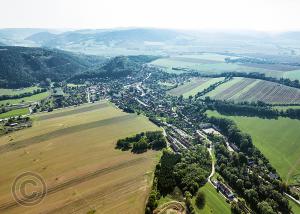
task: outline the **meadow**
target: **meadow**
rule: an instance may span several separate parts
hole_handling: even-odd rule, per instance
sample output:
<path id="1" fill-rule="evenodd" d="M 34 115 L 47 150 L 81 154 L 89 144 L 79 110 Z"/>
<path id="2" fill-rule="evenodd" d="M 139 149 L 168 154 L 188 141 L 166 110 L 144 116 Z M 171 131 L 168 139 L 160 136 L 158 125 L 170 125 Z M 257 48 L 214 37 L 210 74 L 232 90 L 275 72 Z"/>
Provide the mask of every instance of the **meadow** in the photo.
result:
<path id="1" fill-rule="evenodd" d="M 221 115 L 215 111 L 207 111 L 208 116 L 212 116 L 228 118 L 236 122 L 239 128 L 244 132 L 250 134 L 253 140 L 254 145 L 267 157 L 270 162 L 275 168 L 283 180 L 290 184 L 300 184 L 300 143 L 299 145 L 300 134 L 299 130 L 300 124 L 300 120 L 286 118 L 270 119 L 263 119 L 256 117 L 229 116 Z"/>
<path id="2" fill-rule="evenodd" d="M 0 101 L 0 105 L 6 105 L 7 103 L 12 104 L 16 104 L 27 103 L 39 101 L 48 97 L 49 95 L 50 97 L 50 92 L 46 91 L 48 92 L 45 92 L 37 94 L 27 97 L 20 98 L 18 99 L 14 99 L 4 100 Z"/>
<path id="3" fill-rule="evenodd" d="M 39 87 L 35 86 L 31 87 L 30 87 L 19 89 L 8 89 L 0 88 L 0 95 L 18 95 L 24 93 L 33 92 L 35 90 L 40 89 Z"/>
<path id="4" fill-rule="evenodd" d="M 190 96 L 195 96 L 197 93 L 202 91 L 207 88 L 211 85 L 224 79 L 225 78 L 221 77 L 219 78 L 194 78 L 189 81 L 184 83 L 184 84 L 177 87 L 169 91 L 168 93 L 172 95 L 177 96 L 183 95 L 184 98 L 188 98 Z"/>
<path id="5" fill-rule="evenodd" d="M 295 88 L 264 80 L 246 78 L 236 77 L 236 78 L 219 86 L 214 90 L 203 96 L 204 97 L 208 96 L 214 99 L 241 102 L 247 101 L 250 102 L 262 101 L 266 103 L 275 104 L 300 104 L 300 89 Z"/>
<path id="6" fill-rule="evenodd" d="M 196 213 L 202 214 L 229 214 L 231 213 L 230 206 L 226 201 L 224 197 L 220 195 L 217 191 L 210 183 L 206 183 L 203 187 L 200 188 L 200 191 L 203 191 L 205 195 L 206 199 L 206 201 L 205 206 L 201 209 L 197 208 L 197 207 L 195 204 L 195 198 L 193 198 L 193 202 L 195 209 Z"/>
<path id="7" fill-rule="evenodd" d="M 146 117 L 124 113 L 108 102 L 103 101 L 92 104 L 86 104 L 79 107 L 73 107 L 61 110 L 56 110 L 50 113 L 40 113 L 33 116 L 33 127 L 0 137 L 0 154 L 1 158 L 0 167 L 0 213 L 18 213 L 22 212 L 31 213 L 43 212 L 52 213 L 86 213 L 94 209 L 99 213 L 143 213 L 146 201 L 153 177 L 154 168 L 160 157 L 160 152 L 150 151 L 139 155 L 114 149 L 118 139 L 133 135 L 145 131 L 158 130 L 158 127 L 151 123 Z M 30 171 L 40 174 L 46 182 L 48 192 L 42 203 L 31 207 L 21 207 L 11 197 L 11 185 L 15 177 L 25 171 Z"/>
<path id="8" fill-rule="evenodd" d="M 23 115 L 25 115 L 29 113 L 29 112 L 28 108 L 20 108 L 22 109 L 17 109 L 13 110 L 0 114 L 0 119 L 12 117 Z"/>

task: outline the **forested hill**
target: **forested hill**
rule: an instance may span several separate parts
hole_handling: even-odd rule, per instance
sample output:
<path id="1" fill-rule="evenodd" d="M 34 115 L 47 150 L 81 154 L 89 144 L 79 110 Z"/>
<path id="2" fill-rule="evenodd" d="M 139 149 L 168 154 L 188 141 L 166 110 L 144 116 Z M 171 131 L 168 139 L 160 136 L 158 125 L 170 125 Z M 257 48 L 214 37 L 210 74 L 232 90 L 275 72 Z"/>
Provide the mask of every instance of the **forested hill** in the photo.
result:
<path id="1" fill-rule="evenodd" d="M 87 72 L 77 74 L 72 77 L 72 80 L 88 79 L 93 78 L 118 78 L 127 76 L 135 73 L 140 71 L 142 68 L 142 64 L 150 62 L 158 58 L 158 57 L 154 56 L 142 55 L 138 55 L 136 56 L 120 56 L 114 57 L 108 60 L 100 67 L 93 70 L 91 70 Z"/>
<path id="2" fill-rule="evenodd" d="M 4 46 L 0 48 L 0 87 L 11 88 L 16 88 L 29 86 L 38 83 L 45 82 L 48 78 L 52 81 L 60 81 L 69 80 L 73 78 L 80 77 L 81 79 L 94 77 L 117 77 L 126 75 L 137 70 L 142 63 L 150 61 L 156 58 L 148 56 L 140 56 L 118 57 L 107 59 L 96 56 L 81 55 L 54 49 L 53 49 L 18 47 Z"/>
<path id="3" fill-rule="evenodd" d="M 83 72 L 95 66 L 99 66 L 103 60 L 98 57 L 80 55 L 76 55 L 68 52 L 50 49 L 36 48 L 18 47 L 4 46 L 0 50 L 0 87 L 22 87 L 27 86 L 44 81 L 48 78 L 54 81 L 62 80 L 70 77 L 77 73 Z"/>

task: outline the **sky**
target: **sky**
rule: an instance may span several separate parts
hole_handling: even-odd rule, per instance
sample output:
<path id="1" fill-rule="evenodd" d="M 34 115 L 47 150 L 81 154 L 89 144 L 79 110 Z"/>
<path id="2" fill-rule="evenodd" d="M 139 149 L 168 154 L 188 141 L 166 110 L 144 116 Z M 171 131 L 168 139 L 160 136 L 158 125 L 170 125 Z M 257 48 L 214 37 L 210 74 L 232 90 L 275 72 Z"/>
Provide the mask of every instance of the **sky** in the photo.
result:
<path id="1" fill-rule="evenodd" d="M 216 30 L 247 30 L 270 31 L 283 31 L 300 30 L 300 0 L 0 0 L 0 28 L 69 28 L 73 29 L 88 28 L 95 29 L 125 27 L 144 27 L 205 30 L 209 29 Z"/>

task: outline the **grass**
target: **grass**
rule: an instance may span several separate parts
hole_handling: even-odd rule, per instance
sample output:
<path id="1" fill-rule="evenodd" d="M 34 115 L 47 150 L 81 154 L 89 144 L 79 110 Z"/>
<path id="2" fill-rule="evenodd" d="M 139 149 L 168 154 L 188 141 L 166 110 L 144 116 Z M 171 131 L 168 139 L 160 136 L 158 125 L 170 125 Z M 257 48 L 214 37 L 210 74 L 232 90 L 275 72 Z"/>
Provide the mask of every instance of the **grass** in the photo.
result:
<path id="1" fill-rule="evenodd" d="M 25 115 L 29 113 L 29 112 L 28 108 L 20 108 L 22 109 L 17 109 L 13 110 L 0 114 L 0 119 L 12 117 L 23 115 Z"/>
<path id="2" fill-rule="evenodd" d="M 300 109 L 300 106 L 274 106 L 271 108 L 284 111 L 288 109 Z"/>
<path id="3" fill-rule="evenodd" d="M 0 165 L 0 206 L 7 202 L 14 202 L 11 196 L 11 185 L 15 177 L 25 171 L 40 173 L 47 185 L 48 193 L 43 202 L 35 206 L 29 207 L 16 206 L 2 211 L 20 213 L 26 211 L 27 213 L 50 212 L 70 213 L 76 211 L 80 213 L 86 213 L 93 208 L 99 213 L 140 213 L 144 212 L 144 208 L 151 184 L 151 180 L 155 166 L 159 159 L 159 152 L 151 151 L 139 155 L 126 151 L 115 150 L 116 140 L 145 131 L 151 131 L 160 129 L 144 117 L 122 112 L 113 105 L 105 102 L 93 103 L 46 113 L 34 114 L 33 127 L 19 131 L 0 137 L 1 160 Z"/>
<path id="4" fill-rule="evenodd" d="M 293 213 L 296 214 L 300 213 L 300 206 L 293 201 L 294 200 L 288 199 L 289 200 L 289 204 L 291 205 Z"/>
<path id="5" fill-rule="evenodd" d="M 300 184 L 300 143 L 299 145 L 300 134 L 299 130 L 300 124 L 300 120 L 291 119 L 287 118 L 271 119 L 263 119 L 256 117 L 227 116 L 221 115 L 214 111 L 209 111 L 206 113 L 210 116 L 222 117 L 231 119 L 236 122 L 239 128 L 243 131 L 251 135 L 254 143 L 257 148 L 268 158 L 270 162 L 275 168 L 283 179 L 289 184 Z"/>
<path id="6" fill-rule="evenodd" d="M 288 78 L 292 80 L 300 80 L 300 70 L 291 70 L 293 71 L 288 71 L 283 73 L 283 78 Z"/>
<path id="7" fill-rule="evenodd" d="M 26 97 L 18 99 L 14 99 L 4 100 L 0 101 L 0 105 L 6 105 L 7 103 L 12 104 L 16 104 L 32 102 L 40 101 L 40 100 L 44 99 L 50 95 L 50 93 L 48 92 L 42 92 L 44 93 L 40 93 L 29 97 Z"/>
<path id="8" fill-rule="evenodd" d="M 78 87 L 85 86 L 85 84 L 77 84 L 69 83 L 68 82 L 67 87 Z"/>
<path id="9" fill-rule="evenodd" d="M 0 95 L 16 95 L 24 93 L 33 92 L 35 90 L 40 89 L 39 87 L 35 86 L 31 87 L 30 87 L 19 89 L 6 89 L 0 88 Z"/>
<path id="10" fill-rule="evenodd" d="M 229 214 L 231 213 L 230 206 L 226 201 L 224 197 L 217 193 L 216 189 L 209 183 L 207 183 L 202 187 L 199 189 L 204 192 L 206 199 L 205 205 L 203 209 L 199 209 L 195 204 L 195 197 L 193 198 L 193 202 L 196 212 L 196 213 L 203 214 Z"/>

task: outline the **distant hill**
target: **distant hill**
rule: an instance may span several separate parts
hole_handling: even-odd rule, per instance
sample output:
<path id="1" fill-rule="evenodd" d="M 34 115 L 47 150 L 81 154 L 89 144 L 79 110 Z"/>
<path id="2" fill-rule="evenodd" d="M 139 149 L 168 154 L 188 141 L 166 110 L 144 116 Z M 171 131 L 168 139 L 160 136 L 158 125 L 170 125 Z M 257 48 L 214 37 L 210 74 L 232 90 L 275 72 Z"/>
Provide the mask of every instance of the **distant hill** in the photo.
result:
<path id="1" fill-rule="evenodd" d="M 99 57 L 94 57 L 90 56 L 78 55 L 63 51 L 39 48 L 14 47 L 8 46 L 3 46 L 0 50 L 0 87 L 22 87 L 31 85 L 39 82 L 44 81 L 48 78 L 55 81 L 67 79 L 76 74 L 82 72 L 100 65 L 104 60 Z"/>
<path id="2" fill-rule="evenodd" d="M 120 56 L 114 57 L 108 60 L 100 67 L 93 70 L 91 70 L 87 72 L 77 74 L 72 77 L 72 80 L 84 79 L 97 78 L 109 78 L 114 79 L 124 77 L 139 72 L 142 68 L 142 64 L 150 62 L 158 58 L 158 57 L 154 56 L 150 56 L 140 55 L 138 56 Z"/>
<path id="3" fill-rule="evenodd" d="M 116 43 L 120 44 L 125 43 L 139 43 L 147 41 L 157 42 L 161 42 L 175 39 L 182 34 L 174 30 L 145 29 L 127 29 L 123 30 L 106 30 L 100 31 L 100 30 L 72 31 L 56 35 L 48 32 L 41 32 L 32 35 L 26 38 L 28 40 L 33 41 L 44 46 L 53 47 L 53 46 L 64 45 L 67 43 L 77 43 L 91 41 L 98 43 L 102 42 L 106 44 L 112 43 Z"/>

